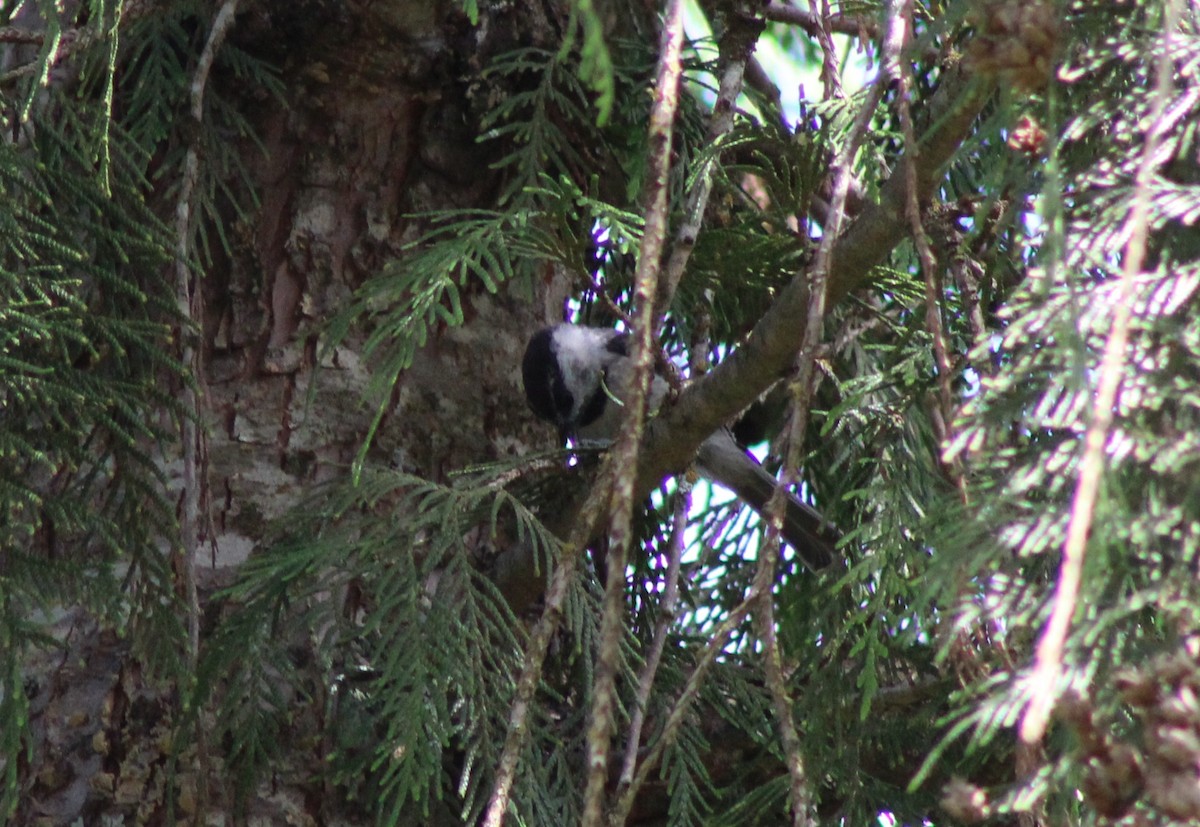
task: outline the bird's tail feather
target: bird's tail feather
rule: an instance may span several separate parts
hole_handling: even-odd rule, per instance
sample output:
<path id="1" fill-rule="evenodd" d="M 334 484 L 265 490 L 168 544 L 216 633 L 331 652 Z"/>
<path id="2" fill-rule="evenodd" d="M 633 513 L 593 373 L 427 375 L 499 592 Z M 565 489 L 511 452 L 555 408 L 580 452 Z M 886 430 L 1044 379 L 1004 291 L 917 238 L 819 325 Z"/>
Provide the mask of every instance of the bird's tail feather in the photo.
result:
<path id="1" fill-rule="evenodd" d="M 743 501 L 762 515 L 776 485 L 776 480 L 750 455 L 741 448 L 727 431 L 721 430 L 709 437 L 700 447 L 697 458 L 697 465 L 701 474 L 731 490 Z M 789 493 L 782 529 L 783 539 L 795 549 L 809 567 L 815 570 L 829 565 L 835 559 L 838 534 L 835 528 L 816 511 Z"/>

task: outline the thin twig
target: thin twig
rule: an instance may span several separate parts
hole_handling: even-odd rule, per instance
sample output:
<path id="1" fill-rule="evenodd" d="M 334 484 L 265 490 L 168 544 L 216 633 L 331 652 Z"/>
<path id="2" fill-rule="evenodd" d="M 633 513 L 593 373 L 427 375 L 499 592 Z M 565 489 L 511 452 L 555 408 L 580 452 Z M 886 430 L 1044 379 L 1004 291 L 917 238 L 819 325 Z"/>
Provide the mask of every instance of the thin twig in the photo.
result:
<path id="1" fill-rule="evenodd" d="M 686 476 L 680 478 L 676 493 L 671 532 L 667 545 L 668 562 L 661 599 L 657 608 L 658 622 L 652 642 L 640 674 L 626 744 L 623 765 L 619 780 L 618 797 L 632 783 L 648 704 L 666 642 L 676 618 L 682 555 L 685 547 L 685 533 L 691 502 L 691 482 Z"/>
<path id="2" fill-rule="evenodd" d="M 764 17 L 769 21 L 798 26 L 811 36 L 817 37 L 823 31 L 835 32 L 841 34 L 874 38 L 877 32 L 876 24 L 868 18 L 847 16 L 843 14 L 827 14 L 823 16 L 777 0 L 771 0 L 763 10 Z"/>
<path id="3" fill-rule="evenodd" d="M 185 383 L 183 391 L 182 441 L 183 459 L 183 497 L 180 522 L 183 550 L 183 573 L 188 604 L 189 658 L 194 665 L 199 646 L 199 608 L 195 577 L 201 499 L 199 465 L 203 432 L 199 427 L 201 399 L 198 390 L 203 368 L 195 338 L 202 322 L 202 294 L 195 283 L 190 265 L 191 200 L 198 181 L 200 167 L 198 138 L 192 141 L 185 155 L 175 216 L 176 243 L 175 270 L 177 307 L 183 320 L 181 331 L 181 360 L 191 373 L 194 382 Z M 238 0 L 226 0 L 217 12 L 207 40 L 199 58 L 190 85 L 190 115 L 197 125 L 202 124 L 204 92 L 216 53 L 234 22 Z"/>
<path id="4" fill-rule="evenodd" d="M 971 341 L 976 349 L 987 343 L 989 334 L 983 315 L 979 285 L 983 271 L 981 266 L 967 255 L 960 255 L 950 266 L 963 305 L 971 334 Z M 984 359 L 973 365 L 974 370 L 984 375 L 991 375 L 993 366 L 990 360 Z"/>
<path id="5" fill-rule="evenodd" d="M 190 381 L 185 381 L 182 392 L 181 438 L 183 487 L 180 518 L 182 553 L 179 569 L 183 578 L 187 607 L 188 643 L 187 660 L 194 672 L 198 658 L 200 611 L 196 579 L 201 503 L 201 482 L 200 465 L 206 456 L 205 433 L 200 427 L 204 365 L 196 341 L 203 322 L 202 292 L 196 284 L 191 266 L 190 236 L 192 211 L 191 201 L 200 176 L 199 137 L 194 137 L 186 152 L 175 215 L 176 251 L 174 264 L 177 306 L 180 316 L 181 362 L 191 374 Z M 199 136 L 203 118 L 204 93 L 216 54 L 234 23 L 238 0 L 225 0 L 215 15 L 208 38 L 200 55 L 190 83 L 190 114 Z M 199 754 L 201 763 L 208 761 L 204 729 L 198 727 Z M 209 777 L 206 770 L 201 777 Z"/>
<path id="6" fill-rule="evenodd" d="M 1081 583 L 1084 558 L 1100 481 L 1104 468 L 1104 451 L 1113 415 L 1113 408 L 1122 379 L 1135 283 L 1145 257 L 1151 196 L 1150 189 L 1159 161 L 1157 157 L 1160 142 L 1173 120 L 1165 116 L 1173 95 L 1172 41 L 1177 34 L 1180 12 L 1178 0 L 1171 0 L 1165 7 L 1161 46 L 1157 51 L 1155 95 L 1149 129 L 1136 176 L 1133 202 L 1121 233 L 1127 237 L 1120 283 L 1100 369 L 1099 381 L 1073 499 L 1051 615 L 1038 643 L 1029 686 L 1030 700 L 1023 713 L 1020 728 L 1021 741 L 1030 745 L 1041 741 L 1057 696 L 1057 687 L 1063 668 L 1064 648 Z"/>
<path id="7" fill-rule="evenodd" d="M 949 359 L 941 313 L 941 276 L 928 234 L 923 223 L 921 207 L 916 190 L 916 161 L 919 154 L 910 102 L 913 80 L 909 63 L 885 52 L 883 69 L 897 86 L 897 111 L 907 151 L 903 159 L 903 169 L 908 182 L 905 210 L 925 284 L 926 326 L 931 336 L 939 391 L 939 407 L 932 419 L 938 446 L 948 445 L 951 439 L 951 424 L 953 417 L 953 398 L 951 388 L 952 367 Z M 955 485 L 963 502 L 968 501 L 964 477 L 954 461 L 947 461 L 938 457 L 946 477 Z M 912 0 L 905 0 L 898 11 L 903 41 L 901 49 L 907 47 L 912 37 Z"/>
<path id="8" fill-rule="evenodd" d="M 811 815 L 812 803 L 806 767 L 803 759 L 801 742 L 793 721 L 792 703 L 787 689 L 785 672 L 775 624 L 773 587 L 780 547 L 779 537 L 776 533 L 760 546 L 756 570 L 754 590 L 758 597 L 754 609 L 755 626 L 763 649 L 764 672 L 778 724 L 781 743 L 789 776 L 793 827 L 804 827 L 815 823 Z"/>
<path id="9" fill-rule="evenodd" d="M 627 327 L 632 327 L 629 315 L 615 303 L 608 291 L 600 281 L 596 274 L 588 272 L 587 276 L 591 290 L 607 311 Z"/>
<path id="10" fill-rule="evenodd" d="M 834 181 L 830 210 L 821 241 L 807 274 L 809 297 L 807 320 L 799 353 L 797 376 L 792 384 L 793 396 L 803 403 L 801 410 L 805 411 L 824 317 L 828 276 L 833 263 L 833 253 L 840 234 L 853 173 L 853 162 L 887 82 L 887 73 L 881 70 L 870 87 L 832 166 Z M 789 452 L 798 452 L 803 442 L 806 418 L 799 410 L 793 413 Z M 883 43 L 884 61 L 889 54 L 898 55 L 902 44 L 903 31 L 897 32 L 890 28 Z M 785 473 L 798 466 L 799 454 L 785 464 Z M 915 189 L 915 183 L 908 182 L 905 192 Z M 782 497 L 779 511 L 782 516 Z M 837 94 L 832 87 L 829 94 Z"/>
<path id="11" fill-rule="evenodd" d="M 828 26 L 830 18 L 827 0 L 809 0 L 811 10 L 808 14 L 815 23 L 815 27 L 811 33 L 821 49 L 822 61 L 821 79 L 823 83 L 825 100 L 841 99 L 845 97 L 831 32 Z M 810 198 L 809 215 L 816 218 L 823 228 L 825 237 L 837 234 L 829 231 L 835 209 L 832 195 L 827 193 L 823 184 Z M 847 199 L 851 191 L 856 191 L 861 195 L 862 189 L 851 173 L 847 173 L 850 177 L 846 179 Z M 836 210 L 838 223 L 842 221 L 847 203 L 845 197 L 842 203 Z M 834 161 L 830 166 L 827 176 L 839 174 L 842 170 Z M 807 126 L 803 118 L 797 128 Z M 819 2 L 822 12 L 817 12 Z"/>
<path id="12" fill-rule="evenodd" d="M 669 179 L 674 121 L 679 102 L 679 87 L 682 74 L 683 0 L 670 0 L 665 13 L 653 104 L 649 119 L 647 172 L 644 196 L 646 220 L 634 281 L 631 361 L 636 379 L 626 401 L 626 424 L 611 451 L 615 471 L 610 509 L 610 527 L 608 547 L 608 569 L 590 721 L 587 734 L 587 779 L 582 820 L 583 827 L 599 827 L 604 821 L 604 795 L 616 705 L 616 679 L 625 624 L 626 555 L 631 536 L 637 463 L 644 427 L 645 409 L 657 348 L 653 345 L 655 300 L 661 268 L 661 257 L 669 228 Z"/>
<path id="13" fill-rule="evenodd" d="M 905 210 L 924 280 L 925 292 L 926 327 L 931 336 L 939 391 L 938 403 L 930 414 L 939 453 L 937 461 L 944 475 L 956 488 L 963 503 L 969 502 L 966 480 L 957 461 L 944 459 L 941 451 L 952 440 L 953 400 L 951 389 L 951 368 L 942 320 L 941 275 L 922 216 L 921 205 L 916 192 L 916 169 L 919 153 L 910 102 L 913 86 L 913 77 L 908 60 L 892 60 L 885 54 L 884 69 L 895 83 L 897 90 L 897 111 L 906 150 L 903 160 L 903 172 L 908 182 Z M 939 628 L 942 633 L 951 635 L 950 650 L 958 656 L 953 659 L 956 669 L 968 668 L 972 671 L 980 668 L 978 649 L 971 645 L 966 632 L 956 629 L 954 623 L 942 623 Z M 909 48 L 914 29 L 912 0 L 901 0 L 899 12 L 904 32 L 904 48 Z M 959 570 L 955 592 L 961 600 L 970 600 L 966 570 Z M 977 292 L 973 313 L 978 314 Z"/>
<path id="14" fill-rule="evenodd" d="M 583 535 L 585 542 L 596 522 L 599 510 L 584 511 L 572 534 L 572 539 L 565 544 L 550 581 L 546 594 L 544 611 L 530 634 L 508 721 L 507 732 L 497 769 L 496 777 L 483 822 L 484 827 L 501 827 L 506 814 L 521 752 L 527 738 L 529 713 L 541 676 L 545 657 L 554 634 L 562 620 L 565 603 L 581 557 L 582 543 L 577 539 Z M 586 516 L 589 512 L 594 516 L 590 523 Z"/>
<path id="15" fill-rule="evenodd" d="M 732 15 L 719 41 L 719 54 L 721 65 L 717 96 L 708 125 L 707 146 L 701 149 L 701 154 L 714 146 L 733 129 L 737 99 L 742 91 L 748 63 L 752 55 L 755 44 L 764 27 L 762 20 L 741 15 Z M 662 281 L 663 285 L 657 301 L 660 314 L 668 307 L 679 285 L 699 235 L 712 187 L 714 163 L 700 170 L 687 196 L 684 211 L 685 218 L 676 232 Z"/>
<path id="16" fill-rule="evenodd" d="M 852 175 L 852 165 L 868 125 L 888 81 L 888 74 L 882 67 L 858 112 L 833 167 L 834 182 L 830 213 L 822 240 L 809 273 L 809 298 L 803 343 L 797 356 L 797 371 L 789 386 L 792 402 L 787 438 L 787 454 L 780 480 L 767 507 L 768 527 L 756 570 L 756 625 L 764 650 L 764 672 L 774 707 L 789 774 L 793 825 L 799 827 L 812 823 L 810 786 L 801 751 L 800 740 L 792 719 L 791 704 L 775 629 L 772 585 L 780 547 L 780 535 L 788 492 L 798 481 L 818 350 L 823 326 L 827 295 L 827 285 L 834 247 L 839 236 Z M 904 41 L 903 26 L 894 3 L 889 5 L 888 28 L 883 45 L 884 63 L 897 60 Z M 826 95 L 841 94 L 835 71 L 826 82 Z M 909 182 L 908 190 L 915 189 L 915 183 Z"/>
<path id="17" fill-rule="evenodd" d="M 674 743 L 692 703 L 698 695 L 700 688 L 720 653 L 725 649 L 731 635 L 743 621 L 758 598 L 757 586 L 753 584 L 744 600 L 730 612 L 712 633 L 694 668 L 685 683 L 683 690 L 668 714 L 661 732 L 638 767 L 632 783 L 624 789 L 615 807 L 609 822 L 610 826 L 623 825 L 632 809 L 635 798 L 653 770 L 658 766 L 667 747 Z"/>
<path id="18" fill-rule="evenodd" d="M 0 27 L 0 43 L 8 43 L 34 45 L 41 45 L 44 41 L 45 35 L 44 31 L 35 31 L 13 26 Z M 71 29 L 63 37 L 78 37 L 78 30 Z"/>
<path id="19" fill-rule="evenodd" d="M 831 21 L 832 17 L 827 0 L 809 0 L 811 14 L 819 24 L 812 33 L 821 48 L 822 56 L 822 67 L 821 78 L 824 85 L 824 96 L 826 100 L 845 98 L 835 47 L 832 38 Z"/>

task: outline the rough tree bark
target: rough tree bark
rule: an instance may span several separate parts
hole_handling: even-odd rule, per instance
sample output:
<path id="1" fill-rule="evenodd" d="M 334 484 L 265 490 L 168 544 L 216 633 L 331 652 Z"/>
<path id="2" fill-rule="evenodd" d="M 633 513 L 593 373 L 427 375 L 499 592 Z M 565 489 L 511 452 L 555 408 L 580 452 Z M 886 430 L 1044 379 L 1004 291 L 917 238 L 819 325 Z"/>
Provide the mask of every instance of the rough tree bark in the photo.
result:
<path id="1" fill-rule="evenodd" d="M 259 208 L 226 228 L 236 252 L 216 259 L 203 278 L 200 405 L 206 441 L 202 464 L 199 581 L 202 596 L 226 584 L 271 526 L 321 482 L 347 472 L 367 433 L 375 409 L 364 395 L 371 367 L 361 356 L 361 332 L 326 354 L 323 323 L 346 305 L 355 289 L 428 227 L 420 214 L 442 209 L 493 207 L 500 185 L 489 164 L 504 148 L 477 142 L 478 123 L 491 101 L 481 75 L 492 57 L 520 45 L 558 47 L 570 4 L 553 0 L 489 4 L 472 26 L 458 1 L 403 0 L 389 3 L 265 0 L 244 4 L 231 38 L 281 65 L 287 100 L 248 100 L 266 152 L 247 144 L 243 156 L 257 172 Z M 204 814 L 230 815 L 235 784 L 202 744 L 180 748 L 176 765 L 168 739 L 180 715 L 176 696 L 150 684 L 126 642 L 73 613 L 61 622 L 71 632 L 68 658 L 38 665 L 33 697 L 35 743 L 29 797 L 18 814 L 19 823 L 99 823 L 107 816 L 154 824 Z M 464 291 L 464 325 L 436 330 L 394 390 L 371 450 L 383 462 L 438 483 L 457 469 L 547 446 L 554 437 L 527 412 L 519 379 L 519 356 L 530 331 L 560 316 L 563 300 L 573 289 L 566 275 L 547 265 L 533 297 L 503 287 L 495 293 L 471 286 Z M 651 431 L 642 463 L 642 489 L 685 464 L 699 441 L 778 376 L 795 350 L 803 328 L 774 325 L 769 318 L 755 330 L 748 355 L 726 362 Z M 335 811 L 336 797 L 321 785 L 320 721 L 297 718 L 289 735 L 296 746 L 267 782 L 252 793 L 249 817 L 262 824 L 367 823 L 367 814 Z M 881 257 L 904 231 L 897 196 L 850 230 L 852 243 Z M 710 739 L 725 750 L 711 762 L 715 779 L 745 764 L 743 753 L 757 748 L 715 731 Z M 519 609 L 541 588 L 521 589 L 533 572 L 518 560 L 501 573 L 502 587 Z M 842 258 L 831 282 L 836 299 L 860 283 L 873 260 Z M 612 24 L 648 30 L 653 4 L 613 1 Z M 651 785 L 633 818 L 650 824 L 662 814 L 664 787 Z M 925 185 L 959 140 L 952 133 L 944 146 L 929 145 L 921 171 Z M 773 314 L 795 315 L 805 302 L 800 284 L 789 289 Z M 950 133 L 970 120 L 979 102 L 971 98 L 943 130 Z M 402 823 L 458 823 L 448 813 Z"/>
<path id="2" fill-rule="evenodd" d="M 489 106 L 477 81 L 493 55 L 520 45 L 557 46 L 568 15 L 563 2 L 491 4 L 471 26 L 458 2 L 265 2 L 243 4 L 231 40 L 280 64 L 287 100 L 247 100 L 266 150 L 247 144 L 243 157 L 257 171 L 260 205 L 249 221 L 229 224 L 236 255 L 218 258 L 203 278 L 202 382 L 200 404 L 207 444 L 202 463 L 203 497 L 198 529 L 202 553 L 197 575 L 202 596 L 227 583 L 270 526 L 321 482 L 346 472 L 366 434 L 375 409 L 364 394 L 371 367 L 358 354 L 361 336 L 350 338 L 319 364 L 324 321 L 344 307 L 355 288 L 427 228 L 419 214 L 441 209 L 494 206 L 499 182 L 488 164 L 500 148 L 477 143 L 477 123 Z M 71 613 L 58 625 L 71 644 L 68 657 L 30 665 L 35 748 L 18 824 L 97 824 L 109 817 L 145 823 L 231 812 L 234 781 L 190 746 L 172 768 L 167 737 L 179 714 L 174 695 L 144 681 L 135 652 L 81 613 Z M 436 482 L 464 466 L 544 447 L 551 435 L 527 413 L 519 377 L 519 358 L 529 331 L 557 316 L 569 287 L 562 275 L 547 267 L 538 297 L 467 287 L 463 326 L 436 330 L 392 395 L 372 451 L 386 462 Z M 321 760 L 305 740 L 314 722 L 297 720 L 294 755 L 251 798 L 249 817 L 257 824 L 367 823 L 366 815 L 330 812 L 335 800 L 315 781 Z"/>

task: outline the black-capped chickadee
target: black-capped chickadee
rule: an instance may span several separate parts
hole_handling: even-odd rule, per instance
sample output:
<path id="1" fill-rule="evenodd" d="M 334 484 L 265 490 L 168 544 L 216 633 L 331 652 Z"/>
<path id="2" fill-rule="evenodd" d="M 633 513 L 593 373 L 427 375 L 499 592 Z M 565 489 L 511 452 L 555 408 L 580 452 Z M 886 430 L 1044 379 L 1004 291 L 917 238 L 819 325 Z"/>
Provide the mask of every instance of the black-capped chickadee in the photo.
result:
<path id="1" fill-rule="evenodd" d="M 556 425 L 564 442 L 570 437 L 583 445 L 608 446 L 614 439 L 622 423 L 622 402 L 635 375 L 628 351 L 628 335 L 619 331 L 564 323 L 539 330 L 530 340 L 521 365 L 527 401 L 537 416 Z M 722 428 L 707 438 L 699 448 L 696 465 L 701 474 L 734 492 L 739 498 L 762 515 L 777 481 Z M 789 496 L 782 531 L 783 537 L 811 568 L 820 569 L 833 561 L 836 534 L 819 514 L 794 496 Z M 650 411 L 655 411 L 669 390 L 665 379 L 655 375 L 649 394 Z"/>

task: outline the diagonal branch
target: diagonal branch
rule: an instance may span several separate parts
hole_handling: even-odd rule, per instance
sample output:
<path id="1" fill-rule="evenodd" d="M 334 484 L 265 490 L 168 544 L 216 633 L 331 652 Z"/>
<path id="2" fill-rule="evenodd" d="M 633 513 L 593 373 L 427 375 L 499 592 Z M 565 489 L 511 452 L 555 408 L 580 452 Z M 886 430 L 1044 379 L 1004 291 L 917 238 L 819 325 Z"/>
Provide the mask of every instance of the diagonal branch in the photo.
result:
<path id="1" fill-rule="evenodd" d="M 180 315 L 181 364 L 192 374 L 190 380 L 184 382 L 181 401 L 183 408 L 181 420 L 182 484 L 180 515 L 180 547 L 175 560 L 177 571 L 181 578 L 187 609 L 188 644 L 187 660 L 194 671 L 198 657 L 200 630 L 200 609 L 196 578 L 196 568 L 199 542 L 203 480 L 201 474 L 207 436 L 200 426 L 203 380 L 202 353 L 195 341 L 203 319 L 202 293 L 194 278 L 190 237 L 193 198 L 200 174 L 199 138 L 194 138 L 187 149 L 175 212 L 176 247 L 174 265 L 177 303 Z M 198 132 L 202 122 L 205 90 L 216 55 L 235 22 L 238 0 L 225 0 L 214 16 L 212 26 L 190 82 L 189 113 Z M 204 729 L 198 726 L 199 758 L 207 774 L 207 747 Z"/>
<path id="2" fill-rule="evenodd" d="M 865 16 L 849 16 L 845 14 L 830 14 L 820 15 L 779 0 L 770 0 L 763 10 L 764 17 L 769 21 L 798 26 L 812 37 L 818 37 L 821 32 L 833 32 L 864 38 L 872 38 L 877 34 L 878 24 L 872 19 Z"/>
<path id="3" fill-rule="evenodd" d="M 659 61 L 648 131 L 650 151 L 643 194 L 646 213 L 645 228 L 634 280 L 634 307 L 630 357 L 637 380 L 625 401 L 626 419 L 621 433 L 612 449 L 612 487 L 606 585 L 590 722 L 587 734 L 587 777 L 582 823 L 586 827 L 599 827 L 605 820 L 605 790 L 617 704 L 616 683 L 622 638 L 625 632 L 626 555 L 633 538 L 631 528 L 635 503 L 636 468 L 644 430 L 646 404 L 654 366 L 654 306 L 670 219 L 668 194 L 673 128 L 679 103 L 684 25 L 682 0 L 669 0 L 663 23 Z"/>
<path id="4" fill-rule="evenodd" d="M 707 138 L 709 146 L 715 146 L 733 130 L 736 102 L 743 89 L 743 81 L 757 41 L 764 27 L 763 20 L 748 15 L 732 14 L 719 40 L 720 58 L 719 88 L 710 119 Z M 685 218 L 678 228 L 663 275 L 661 290 L 657 300 L 656 314 L 660 325 L 662 315 L 670 304 L 680 283 L 700 233 L 713 183 L 715 162 L 701 169 L 687 196 L 684 212 Z"/>
<path id="5" fill-rule="evenodd" d="M 650 421 L 640 460 L 636 494 L 646 496 L 663 477 L 685 467 L 707 435 L 731 419 L 790 370 L 806 333 L 809 273 L 807 269 L 794 278 L 760 320 L 744 343 L 704 378 L 685 390 L 676 404 Z M 905 207 L 909 192 L 906 174 L 896 173 L 883 185 L 879 202 L 866 206 L 833 246 L 827 286 L 827 304 L 831 307 L 868 281 L 871 269 L 882 261 L 910 229 Z M 918 200 L 928 200 L 944 168 L 967 135 L 994 88 L 984 81 L 968 81 L 958 69 L 947 72 L 947 80 L 932 100 L 928 120 L 933 123 L 920 144 L 913 175 Z"/>
<path id="6" fill-rule="evenodd" d="M 1026 745 L 1041 742 L 1058 693 L 1057 685 L 1063 669 L 1063 653 L 1081 582 L 1084 557 L 1104 465 L 1104 456 L 1117 393 L 1122 382 L 1135 282 L 1145 260 L 1151 200 L 1150 188 L 1160 162 L 1158 148 L 1173 122 L 1166 110 L 1172 100 L 1174 79 L 1172 39 L 1177 33 L 1180 5 L 1176 0 L 1166 5 L 1156 72 L 1157 76 L 1149 129 L 1136 175 L 1133 201 L 1122 232 L 1127 238 L 1117 302 L 1112 310 L 1112 325 L 1107 338 L 1099 373 L 1099 380 L 1072 503 L 1052 611 L 1037 646 L 1035 667 L 1030 679 L 1029 699 L 1020 724 L 1020 738 Z"/>
<path id="7" fill-rule="evenodd" d="M 756 587 L 760 595 L 754 617 L 762 647 L 765 678 L 775 711 L 790 782 L 793 827 L 813 825 L 811 786 L 801 749 L 801 741 L 793 721 L 792 703 L 787 685 L 774 615 L 773 590 L 786 495 L 798 479 L 814 379 L 814 368 L 826 311 L 829 274 L 836 261 L 835 250 L 845 211 L 854 162 L 874 112 L 892 75 L 888 68 L 898 63 L 906 35 L 899 0 L 889 0 L 885 7 L 886 32 L 882 44 L 883 64 L 867 93 L 833 165 L 833 193 L 822 242 L 807 273 L 810 283 L 803 342 L 796 361 L 795 378 L 788 384 L 791 398 L 785 467 L 766 510 L 769 516 L 766 541 L 760 549 L 756 573 Z M 906 179 L 909 200 L 915 197 L 910 179 Z M 829 84 L 827 94 L 833 94 L 840 84 Z"/>
<path id="8" fill-rule="evenodd" d="M 201 504 L 201 481 L 199 477 L 199 459 L 205 434 L 198 428 L 200 400 L 195 384 L 188 382 L 183 389 L 182 445 L 183 455 L 183 498 L 180 517 L 180 529 L 183 554 L 182 570 L 189 611 L 189 658 L 194 663 L 199 644 L 199 605 L 196 591 L 195 572 Z M 200 172 L 200 162 L 198 145 L 194 140 L 187 149 L 175 212 L 176 252 L 174 266 L 176 285 L 176 299 L 180 315 L 197 330 L 203 314 L 200 291 L 194 281 L 191 267 L 190 234 L 193 196 Z M 226 0 L 217 13 L 190 84 L 190 116 L 198 126 L 202 121 L 205 89 L 216 54 L 234 22 L 239 0 Z M 181 361 L 192 374 L 195 383 L 201 382 L 203 371 L 193 331 L 186 324 L 181 331 Z"/>

